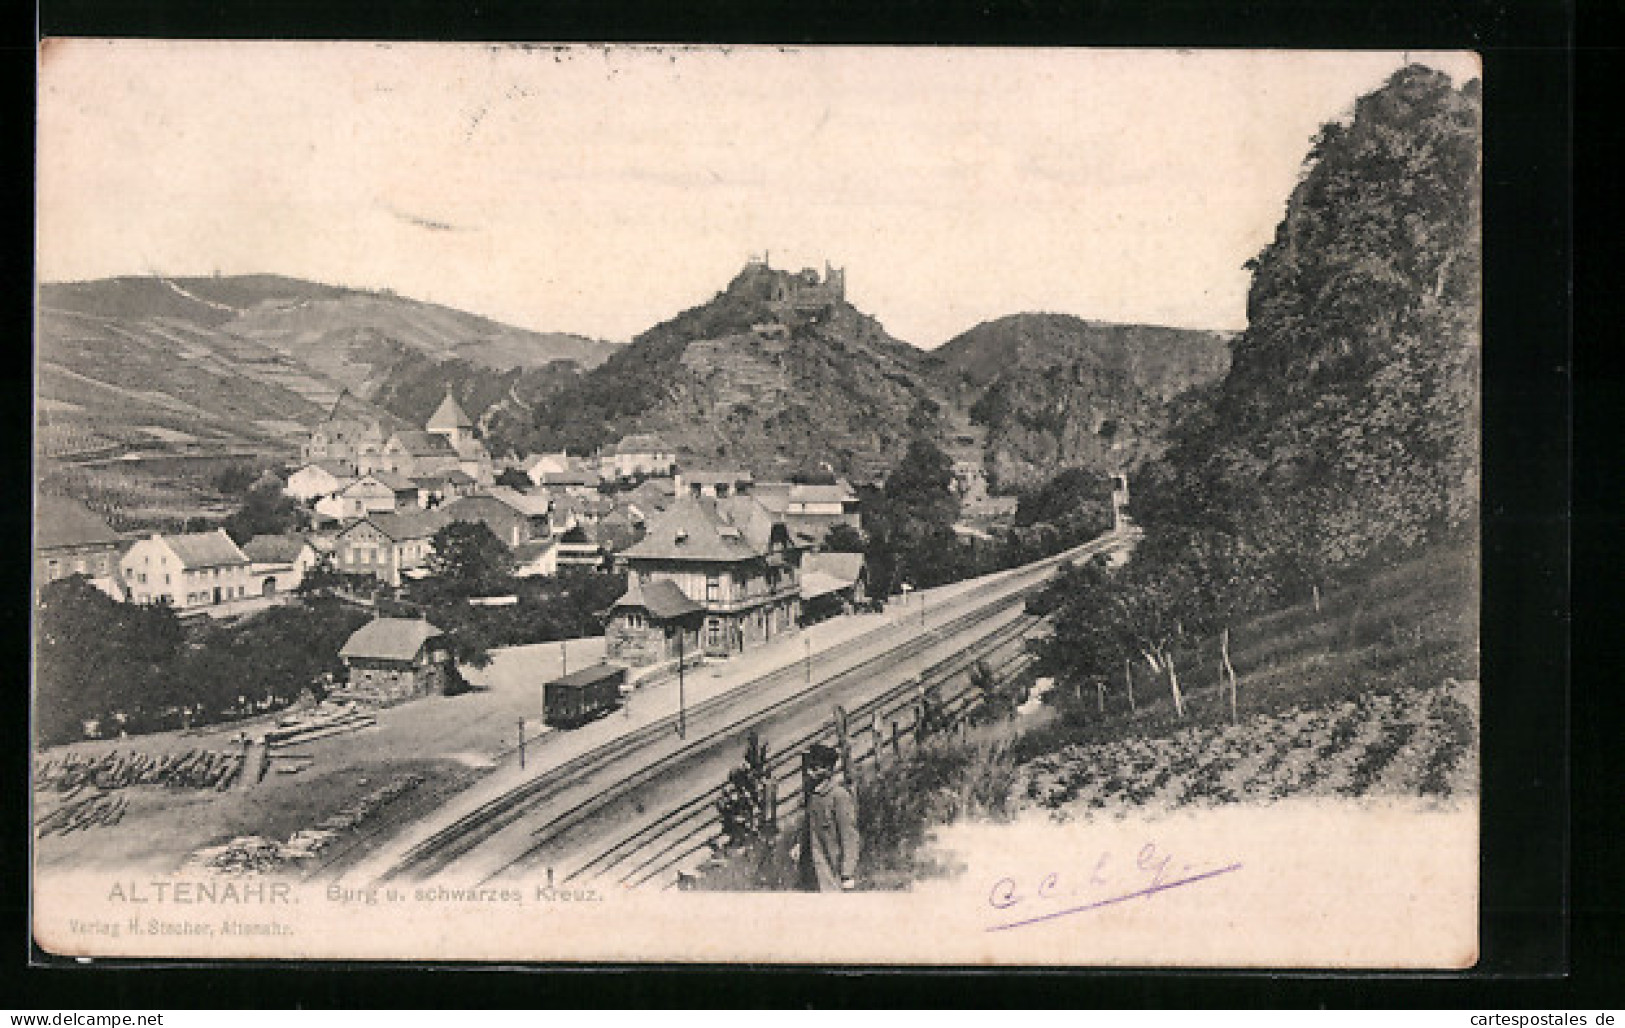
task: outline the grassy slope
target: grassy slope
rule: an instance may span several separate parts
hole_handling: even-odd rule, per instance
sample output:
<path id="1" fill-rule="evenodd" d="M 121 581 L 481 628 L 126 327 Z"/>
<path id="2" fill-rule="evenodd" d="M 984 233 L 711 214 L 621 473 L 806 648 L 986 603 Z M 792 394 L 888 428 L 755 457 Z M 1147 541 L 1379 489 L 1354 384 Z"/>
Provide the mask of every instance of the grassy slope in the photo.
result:
<path id="1" fill-rule="evenodd" d="M 1062 712 L 1028 729 L 1008 722 L 971 730 L 965 741 L 942 739 L 882 778 L 861 784 L 867 887 L 905 887 L 908 880 L 945 872 L 928 844 L 930 826 L 969 816 L 1005 818 L 1024 805 L 1162 809 L 1191 802 L 1261 801 L 1302 791 L 1340 795 L 1447 795 L 1476 790 L 1477 571 L 1472 552 L 1443 549 L 1324 594 L 1318 613 L 1311 600 L 1239 622 L 1231 630 L 1232 661 L 1239 675 L 1239 725 L 1231 726 L 1227 695 L 1219 689 L 1216 640 L 1175 652 L 1188 713 L 1177 716 L 1164 679 L 1154 681 L 1143 665 L 1135 669 L 1137 710 L 1131 711 L 1119 678 L 1101 715 L 1093 688 L 1055 694 Z"/>

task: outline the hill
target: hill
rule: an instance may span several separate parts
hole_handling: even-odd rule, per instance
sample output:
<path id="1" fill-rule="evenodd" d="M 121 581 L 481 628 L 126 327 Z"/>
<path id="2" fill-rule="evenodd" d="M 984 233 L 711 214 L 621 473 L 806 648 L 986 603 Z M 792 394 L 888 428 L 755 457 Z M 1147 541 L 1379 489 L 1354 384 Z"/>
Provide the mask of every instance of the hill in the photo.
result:
<path id="1" fill-rule="evenodd" d="M 947 342 L 935 352 L 939 382 L 985 431 L 986 464 L 1001 487 L 1029 486 L 1065 468 L 1081 468 L 1101 473 L 1134 467 L 1159 452 L 1172 398 L 1190 388 L 1211 383 L 1224 375 L 1230 361 L 1225 333 L 1094 322 L 1062 314 L 1022 313 L 983 323 Z"/>
<path id="2" fill-rule="evenodd" d="M 363 398 L 392 400 L 401 390 L 398 380 L 439 364 L 459 364 L 467 374 L 539 371 L 557 378 L 561 361 L 580 368 L 600 362 L 613 347 L 576 336 L 530 332 L 436 304 L 269 275 L 210 278 L 125 277 L 85 282 L 43 284 L 39 287 L 37 352 L 41 450 L 48 456 L 70 459 L 113 455 L 133 449 L 190 452 L 236 448 L 286 454 L 344 388 Z M 393 411 L 409 418 L 419 413 L 414 408 Z M 383 414 L 399 405 L 387 401 L 377 412 Z"/>
<path id="3" fill-rule="evenodd" d="M 777 476 L 827 461 L 836 472 L 867 479 L 892 464 L 915 435 L 941 435 L 942 398 L 928 371 L 926 354 L 888 335 L 877 321 L 848 304 L 839 272 L 783 272 L 753 262 L 711 300 L 646 331 L 598 367 L 584 374 L 569 392 L 541 399 L 529 420 L 503 426 L 525 448 L 587 452 L 634 432 L 655 432 L 667 439 L 688 465 L 737 464 L 759 475 Z"/>

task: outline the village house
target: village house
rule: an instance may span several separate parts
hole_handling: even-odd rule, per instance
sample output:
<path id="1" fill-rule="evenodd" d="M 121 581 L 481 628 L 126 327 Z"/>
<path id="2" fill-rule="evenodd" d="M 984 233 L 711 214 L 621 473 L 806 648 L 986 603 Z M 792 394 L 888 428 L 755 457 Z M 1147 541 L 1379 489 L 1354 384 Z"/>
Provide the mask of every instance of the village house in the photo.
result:
<path id="1" fill-rule="evenodd" d="M 458 469 L 483 486 L 494 482 L 495 472 L 494 465 L 486 448 L 476 435 L 473 421 L 463 410 L 448 390 L 441 404 L 425 425 L 426 432 L 443 437 L 457 455 Z"/>
<path id="2" fill-rule="evenodd" d="M 365 414 L 346 390 L 342 390 L 325 418 L 314 427 L 309 437 L 301 446 L 301 460 L 306 463 L 317 462 L 335 462 L 347 476 L 355 476 L 374 469 L 385 443 L 386 436 L 378 420 Z"/>
<path id="3" fill-rule="evenodd" d="M 861 523 L 859 499 L 847 483 L 839 481 L 832 485 L 798 484 L 791 486 L 785 510 L 786 521 L 795 535 L 821 543 L 831 528 L 840 524 L 859 530 Z"/>
<path id="4" fill-rule="evenodd" d="M 77 501 L 55 495 L 38 495 L 35 502 L 34 533 L 34 577 L 36 586 L 77 574 L 86 576 L 96 587 L 116 599 L 123 599 L 125 592 L 119 576 L 119 550 L 122 544 L 120 538 L 103 520 Z"/>
<path id="5" fill-rule="evenodd" d="M 544 472 L 534 473 L 530 476 L 537 487 L 556 499 L 561 496 L 591 497 L 599 495 L 599 488 L 603 480 L 599 473 L 586 469 L 574 469 L 562 472 Z"/>
<path id="6" fill-rule="evenodd" d="M 864 607 L 868 601 L 867 589 L 868 579 L 864 555 L 860 553 L 807 553 L 803 559 L 801 585 L 803 625 L 844 613 L 851 613 Z"/>
<path id="7" fill-rule="evenodd" d="M 705 608 L 692 600 L 671 580 L 656 579 L 643 586 L 637 575 L 629 575 L 627 591 L 613 604 L 605 633 L 607 657 L 632 666 L 643 667 L 702 653 L 701 634 L 705 618 Z"/>
<path id="8" fill-rule="evenodd" d="M 579 567 L 597 570 L 605 565 L 607 557 L 588 523 L 575 523 L 561 530 L 556 530 L 552 537 L 555 543 L 555 551 L 552 559 L 555 567 Z"/>
<path id="9" fill-rule="evenodd" d="M 748 496 L 719 499 L 680 498 L 669 510 L 651 520 L 644 538 L 622 554 L 628 569 L 628 595 L 635 585 L 647 600 L 651 584 L 667 581 L 704 610 L 700 642 L 704 655 L 722 658 L 796 630 L 800 612 L 800 565 L 803 551 L 792 540 L 784 523 Z M 620 638 L 639 631 L 630 621 L 615 624 L 639 609 L 653 615 L 646 605 L 617 608 L 610 622 Z M 677 627 L 656 617 L 640 631 L 675 631 Z M 626 644 L 626 660 L 641 659 L 642 645 Z M 615 652 L 609 652 L 609 660 L 623 659 Z"/>
<path id="10" fill-rule="evenodd" d="M 417 486 L 417 506 L 424 509 L 430 509 L 461 496 L 471 495 L 479 490 L 473 478 L 461 470 L 446 473 L 412 477 L 411 481 Z"/>
<path id="11" fill-rule="evenodd" d="M 533 526 L 529 518 L 510 505 L 492 496 L 483 494 L 460 498 L 439 508 L 444 523 L 459 522 L 483 523 L 505 545 L 510 549 L 530 540 L 533 534 Z"/>
<path id="12" fill-rule="evenodd" d="M 622 479 L 638 476 L 669 476 L 675 471 L 676 459 L 674 449 L 657 436 L 646 434 L 636 434 L 624 437 L 611 453 L 603 458 L 602 467 L 604 474 Z"/>
<path id="13" fill-rule="evenodd" d="M 668 509 L 675 498 L 675 483 L 669 479 L 658 478 L 646 480 L 619 497 L 629 511 L 636 511 L 635 516 L 641 520 L 647 520 L 657 513 Z"/>
<path id="14" fill-rule="evenodd" d="M 750 494 L 754 476 L 749 471 L 731 470 L 703 470 L 685 471 L 677 475 L 675 486 L 677 496 L 693 498 L 725 498 Z"/>
<path id="15" fill-rule="evenodd" d="M 422 619 L 379 618 L 361 627 L 344 644 L 339 654 L 348 671 L 347 692 L 361 699 L 380 704 L 395 703 L 445 690 L 453 680 L 454 668 L 448 639 L 440 629 Z"/>
<path id="16" fill-rule="evenodd" d="M 215 605 L 245 598 L 250 594 L 249 559 L 222 529 L 205 533 L 166 535 L 155 534 L 133 544 L 121 559 L 120 570 L 132 603 L 165 603 L 180 611 Z"/>
<path id="17" fill-rule="evenodd" d="M 251 593 L 263 596 L 291 593 L 298 589 L 305 576 L 321 559 L 315 547 L 302 536 L 290 534 L 254 536 L 240 547 L 250 561 Z"/>
<path id="18" fill-rule="evenodd" d="M 529 494 L 504 486 L 495 486 L 487 490 L 484 494 L 506 505 L 527 519 L 530 525 L 529 539 L 547 538 L 552 532 L 552 499 L 544 493 Z"/>
<path id="19" fill-rule="evenodd" d="M 288 495 L 304 503 L 309 504 L 334 496 L 356 481 L 357 475 L 353 465 L 343 461 L 323 459 L 306 463 L 291 474 L 282 490 Z"/>
<path id="20" fill-rule="evenodd" d="M 596 493 L 583 496 L 559 495 L 550 498 L 550 520 L 554 532 L 563 531 L 575 525 L 595 523 L 616 509 L 615 501 Z"/>
<path id="21" fill-rule="evenodd" d="M 423 477 L 462 469 L 460 457 L 445 436 L 421 430 L 404 430 L 394 434 L 384 446 L 382 457 L 383 469 L 406 478 Z"/>
<path id="22" fill-rule="evenodd" d="M 321 514 L 343 521 L 359 518 L 372 513 L 391 512 L 418 507 L 418 486 L 411 480 L 387 471 L 378 471 L 361 477 L 334 496 L 317 502 L 315 509 Z"/>
<path id="23" fill-rule="evenodd" d="M 524 471 L 534 484 L 540 484 L 538 476 L 545 474 L 562 474 L 582 469 L 564 450 L 556 453 L 547 453 L 535 455 L 528 459 L 523 468 Z"/>
<path id="24" fill-rule="evenodd" d="M 413 511 L 399 513 L 371 513 L 341 531 L 335 539 L 334 568 L 341 573 L 370 575 L 391 586 L 400 587 L 405 576 L 424 567 L 433 549 L 433 535 L 450 520 L 439 511 Z"/>
<path id="25" fill-rule="evenodd" d="M 554 577 L 558 572 L 558 540 L 551 538 L 531 540 L 513 548 L 514 566 L 513 574 L 515 578 Z"/>

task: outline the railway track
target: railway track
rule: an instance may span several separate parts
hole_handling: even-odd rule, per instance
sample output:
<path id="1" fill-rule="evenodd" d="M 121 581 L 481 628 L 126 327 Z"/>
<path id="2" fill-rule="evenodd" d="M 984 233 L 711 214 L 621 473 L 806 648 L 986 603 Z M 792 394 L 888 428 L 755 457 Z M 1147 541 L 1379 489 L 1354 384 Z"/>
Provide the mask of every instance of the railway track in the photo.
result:
<path id="1" fill-rule="evenodd" d="M 805 707 L 833 685 L 902 664 L 980 623 L 989 621 L 1023 597 L 1057 565 L 1109 549 L 1123 541 L 1119 533 L 1109 533 L 1077 548 L 990 577 L 968 595 L 973 605 L 968 610 L 763 707 L 752 707 L 751 697 L 808 674 L 801 662 L 793 663 L 690 708 L 686 715 L 691 726 L 716 716 L 722 723 L 654 758 L 595 798 L 572 804 L 538 830 L 552 840 L 638 785 L 649 781 L 712 746 L 788 710 Z M 499 833 L 594 774 L 643 749 L 673 738 L 679 718 L 674 714 L 634 730 L 605 745 L 552 768 L 472 810 L 415 845 L 379 876 L 378 882 L 429 877 L 445 869 Z M 844 661 L 898 627 L 885 625 L 818 655 L 812 664 L 827 669 Z M 497 873 L 515 866 L 546 844 L 532 844 L 517 859 L 507 861 Z M 981 652 L 978 644 L 1008 628 L 1001 624 L 971 643 L 970 651 Z M 867 715 L 879 700 L 872 700 L 856 708 Z M 968 602 L 963 594 L 947 602 L 955 605 Z M 880 699 L 895 698 L 903 687 L 897 687 Z M 988 588 L 998 590 L 990 599 L 979 595 Z M 938 667 L 955 661 L 962 653 L 939 663 Z M 740 707 L 745 712 L 733 717 L 730 709 Z M 1030 621 L 1023 613 L 1018 621 Z"/>
<path id="2" fill-rule="evenodd" d="M 721 840 L 721 827 L 715 804 L 723 789 L 719 783 L 595 853 L 565 876 L 565 882 L 608 880 L 623 886 L 641 886 L 666 876 L 671 885 L 676 871 L 693 858 L 709 852 L 713 843 Z M 1042 618 L 1024 615 L 966 650 L 934 665 L 920 681 L 907 681 L 858 706 L 848 715 L 850 724 L 893 724 L 901 713 L 913 707 L 922 688 L 942 688 L 994 654 L 1015 647 L 1018 652 L 1001 662 L 988 662 L 1003 683 L 1011 680 L 1031 662 L 1018 645 Z M 812 731 L 804 732 L 779 746 L 770 763 L 778 796 L 785 797 L 776 807 L 781 821 L 792 820 L 802 804 L 799 755 L 814 742 L 833 738 L 834 728 L 827 723 Z M 941 699 L 948 718 L 957 719 L 975 701 L 969 682 Z M 854 763 L 876 759 L 886 742 L 868 729 L 868 748 L 854 753 Z M 568 828 L 549 828 L 533 852 L 539 851 L 552 838 Z M 524 864 L 528 853 L 491 878 Z M 903 731 L 913 731 L 912 722 Z"/>

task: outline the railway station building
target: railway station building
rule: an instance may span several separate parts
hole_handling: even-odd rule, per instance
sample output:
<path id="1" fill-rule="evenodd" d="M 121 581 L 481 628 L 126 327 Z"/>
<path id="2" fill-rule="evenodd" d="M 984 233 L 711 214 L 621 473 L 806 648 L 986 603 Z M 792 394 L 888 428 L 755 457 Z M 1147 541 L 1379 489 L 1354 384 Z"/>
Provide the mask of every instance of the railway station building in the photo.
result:
<path id="1" fill-rule="evenodd" d="M 697 618 L 699 650 L 707 657 L 727 657 L 799 629 L 803 548 L 793 539 L 784 521 L 750 497 L 684 497 L 650 520 L 644 538 L 622 554 L 628 569 L 628 590 L 614 606 L 605 634 L 608 659 L 642 666 L 675 656 L 677 632 L 684 631 L 684 619 Z M 688 613 L 679 596 L 699 609 Z"/>

